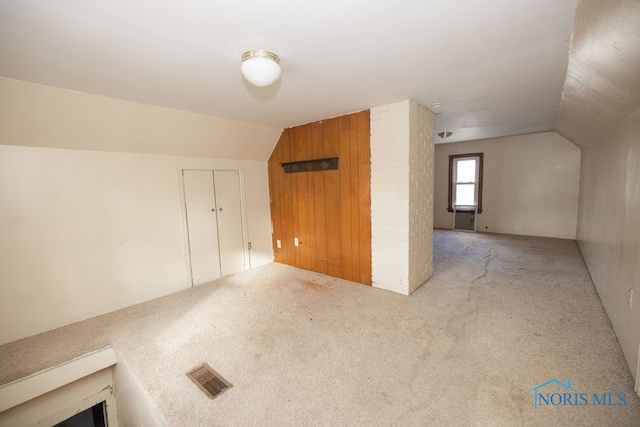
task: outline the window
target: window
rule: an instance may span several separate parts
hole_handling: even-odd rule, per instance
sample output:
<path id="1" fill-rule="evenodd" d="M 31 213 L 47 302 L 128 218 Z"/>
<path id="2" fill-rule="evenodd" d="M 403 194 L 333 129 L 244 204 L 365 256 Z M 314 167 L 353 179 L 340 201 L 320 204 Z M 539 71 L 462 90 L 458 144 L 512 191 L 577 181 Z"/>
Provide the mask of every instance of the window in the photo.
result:
<path id="1" fill-rule="evenodd" d="M 477 205 L 477 212 L 482 213 L 482 186 L 483 164 L 483 153 L 472 153 L 474 154 L 449 155 L 449 180 L 448 203 L 448 211 L 453 212 L 453 205 Z"/>

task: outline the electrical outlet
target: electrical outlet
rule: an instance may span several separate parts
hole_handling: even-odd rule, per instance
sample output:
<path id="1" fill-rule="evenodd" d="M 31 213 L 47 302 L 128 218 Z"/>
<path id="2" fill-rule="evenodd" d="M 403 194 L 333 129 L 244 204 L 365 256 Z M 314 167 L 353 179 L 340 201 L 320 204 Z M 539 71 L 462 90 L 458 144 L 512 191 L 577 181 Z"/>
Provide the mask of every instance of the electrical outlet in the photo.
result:
<path id="1" fill-rule="evenodd" d="M 278 249 L 281 249 L 282 248 L 281 241 L 282 240 L 276 240 L 276 244 Z"/>
<path id="2" fill-rule="evenodd" d="M 630 308 L 632 308 L 633 298 L 633 289 L 634 288 L 630 287 L 628 293 L 628 304 Z"/>
<path id="3" fill-rule="evenodd" d="M 294 240 L 294 246 L 297 247 L 299 246 L 299 238 L 295 237 Z"/>

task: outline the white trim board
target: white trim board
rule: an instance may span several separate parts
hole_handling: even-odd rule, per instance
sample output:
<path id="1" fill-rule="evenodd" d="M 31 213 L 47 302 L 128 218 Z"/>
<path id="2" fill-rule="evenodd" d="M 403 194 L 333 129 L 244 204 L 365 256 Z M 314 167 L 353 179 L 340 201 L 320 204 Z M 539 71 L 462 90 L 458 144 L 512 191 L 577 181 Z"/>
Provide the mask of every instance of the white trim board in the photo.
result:
<path id="1" fill-rule="evenodd" d="M 116 352 L 109 346 L 55 366 L 35 373 L 7 384 L 0 386 L 0 412 L 1 412 L 38 397 L 49 392 L 116 364 Z"/>

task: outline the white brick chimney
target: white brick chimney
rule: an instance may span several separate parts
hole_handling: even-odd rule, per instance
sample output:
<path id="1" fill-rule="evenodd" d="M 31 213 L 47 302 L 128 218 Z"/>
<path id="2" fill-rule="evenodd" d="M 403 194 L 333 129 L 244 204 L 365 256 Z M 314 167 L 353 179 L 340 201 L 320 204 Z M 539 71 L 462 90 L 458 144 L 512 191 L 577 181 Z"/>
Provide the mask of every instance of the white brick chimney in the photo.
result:
<path id="1" fill-rule="evenodd" d="M 372 232 L 372 286 L 408 295 L 420 286 L 433 274 L 433 232 L 434 122 L 433 113 L 424 107 L 410 100 L 405 100 L 397 103 L 371 108 L 371 210 Z"/>

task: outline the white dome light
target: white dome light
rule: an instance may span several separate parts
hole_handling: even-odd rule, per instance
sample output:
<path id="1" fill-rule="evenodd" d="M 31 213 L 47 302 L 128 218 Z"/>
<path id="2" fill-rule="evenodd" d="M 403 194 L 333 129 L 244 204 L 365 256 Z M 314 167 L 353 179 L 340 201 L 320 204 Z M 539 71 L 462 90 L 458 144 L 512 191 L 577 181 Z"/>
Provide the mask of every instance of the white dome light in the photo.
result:
<path id="1" fill-rule="evenodd" d="M 259 87 L 264 87 L 272 84 L 281 76 L 281 69 L 279 65 L 279 59 L 277 55 L 271 52 L 264 50 L 252 50 L 242 54 L 242 60 L 241 71 L 243 76 L 253 85 Z"/>

